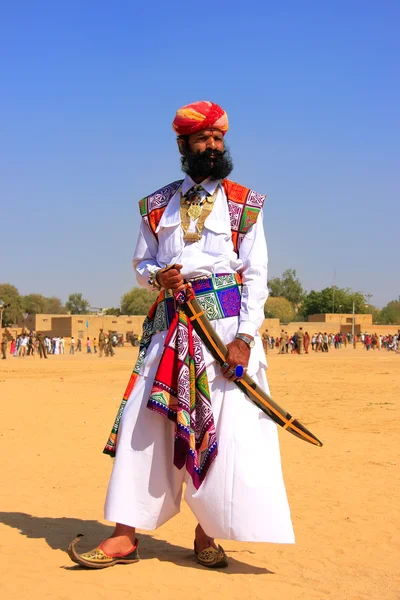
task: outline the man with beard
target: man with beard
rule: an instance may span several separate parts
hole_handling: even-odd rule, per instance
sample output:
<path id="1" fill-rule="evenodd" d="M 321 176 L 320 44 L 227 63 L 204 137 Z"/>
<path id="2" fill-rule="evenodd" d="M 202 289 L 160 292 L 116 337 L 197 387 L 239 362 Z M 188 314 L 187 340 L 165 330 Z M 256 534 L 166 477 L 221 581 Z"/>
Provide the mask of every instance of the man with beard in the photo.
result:
<path id="1" fill-rule="evenodd" d="M 186 483 L 185 499 L 198 521 L 195 532 L 194 551 L 196 559 L 203 566 L 215 568 L 227 566 L 227 556 L 213 538 L 293 544 L 294 536 L 282 474 L 276 425 L 249 400 L 234 383 L 241 366 L 268 392 L 265 357 L 259 331 L 264 319 L 264 306 L 267 296 L 267 250 L 263 227 L 262 208 L 265 197 L 226 178 L 232 170 L 232 162 L 224 141 L 228 120 L 225 111 L 214 103 L 201 101 L 179 109 L 173 122 L 185 178 L 168 185 L 139 202 L 142 220 L 133 262 L 138 283 L 148 289 L 158 289 L 160 293 L 144 324 L 140 353 L 105 450 L 115 458 L 105 506 L 105 518 L 117 523 L 112 536 L 90 552 L 78 554 L 75 548 L 78 538 L 70 544 L 69 554 L 73 561 L 86 567 L 99 568 L 138 561 L 136 529 L 154 530 L 179 512 L 183 483 Z M 187 286 L 188 282 L 215 329 L 228 348 L 225 365 L 220 367 L 181 313 L 177 316 L 174 296 Z"/>

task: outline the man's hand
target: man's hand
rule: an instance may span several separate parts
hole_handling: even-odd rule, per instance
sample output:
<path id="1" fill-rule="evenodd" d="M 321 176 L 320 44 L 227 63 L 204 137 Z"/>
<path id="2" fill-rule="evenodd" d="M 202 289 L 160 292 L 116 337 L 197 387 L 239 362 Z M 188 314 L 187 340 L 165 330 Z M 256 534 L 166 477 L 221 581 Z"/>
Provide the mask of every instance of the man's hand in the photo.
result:
<path id="1" fill-rule="evenodd" d="M 179 264 L 175 264 L 170 267 L 165 269 L 161 269 L 157 274 L 157 280 L 162 288 L 176 292 L 184 288 L 184 279 L 180 272 L 183 266 Z"/>
<path id="2" fill-rule="evenodd" d="M 249 362 L 250 356 L 250 349 L 246 343 L 242 340 L 235 338 L 236 339 L 227 345 L 228 353 L 225 359 L 225 361 L 229 366 L 225 368 L 221 367 L 221 371 L 225 378 L 232 380 L 236 379 L 234 372 L 236 366 L 241 365 L 245 368 L 247 368 Z"/>

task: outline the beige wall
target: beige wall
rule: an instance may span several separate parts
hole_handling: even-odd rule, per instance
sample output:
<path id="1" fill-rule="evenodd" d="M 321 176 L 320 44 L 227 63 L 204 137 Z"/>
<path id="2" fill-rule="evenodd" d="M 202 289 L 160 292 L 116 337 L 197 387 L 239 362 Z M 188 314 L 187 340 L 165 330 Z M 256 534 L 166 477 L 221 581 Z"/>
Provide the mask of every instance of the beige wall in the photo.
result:
<path id="1" fill-rule="evenodd" d="M 127 333 L 135 333 L 141 336 L 142 326 L 145 316 L 121 316 L 117 317 L 113 316 L 75 316 L 71 316 L 72 322 L 72 333 L 74 337 L 83 339 L 96 337 L 97 339 L 101 328 L 106 333 L 115 331 L 119 334 L 122 334 L 125 342 Z M 85 326 L 87 322 L 88 327 Z"/>
<path id="2" fill-rule="evenodd" d="M 30 315 L 25 321 L 25 330 L 42 331 L 45 335 L 54 336 L 62 336 L 66 338 L 74 337 L 83 339 L 96 337 L 97 339 L 101 328 L 107 333 L 110 331 L 121 333 L 126 341 L 126 333 L 135 333 L 140 335 L 141 333 L 144 316 L 122 316 L 118 317 L 114 316 L 80 315 L 62 315 L 41 314 L 37 315 Z M 18 328 L 18 332 L 22 331 L 22 328 Z"/>
<path id="3" fill-rule="evenodd" d="M 352 314 L 346 313 L 327 313 L 323 314 L 314 314 L 308 316 L 308 322 L 320 322 L 331 323 L 350 324 L 351 326 L 352 320 Z M 372 325 L 373 321 L 372 318 L 372 314 L 355 314 L 354 316 L 355 324 L 363 326 L 368 325 Z"/>

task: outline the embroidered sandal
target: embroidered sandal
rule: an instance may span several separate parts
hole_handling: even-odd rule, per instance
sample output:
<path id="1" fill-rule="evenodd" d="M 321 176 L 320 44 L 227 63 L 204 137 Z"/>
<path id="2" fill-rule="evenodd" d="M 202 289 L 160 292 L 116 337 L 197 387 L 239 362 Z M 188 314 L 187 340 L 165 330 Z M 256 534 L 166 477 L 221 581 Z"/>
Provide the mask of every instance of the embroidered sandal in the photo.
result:
<path id="1" fill-rule="evenodd" d="M 196 543 L 194 543 L 194 552 L 198 563 L 208 568 L 223 568 L 228 566 L 228 562 L 227 557 L 223 549 L 220 545 L 216 548 L 212 546 L 206 548 L 199 552 L 197 551 L 196 547 Z"/>
<path id="2" fill-rule="evenodd" d="M 120 554 L 108 555 L 103 551 L 102 546 L 104 542 L 94 549 L 82 554 L 78 554 L 75 549 L 75 546 L 83 535 L 79 534 L 70 544 L 68 547 L 68 554 L 72 561 L 79 565 L 87 568 L 98 569 L 109 567 L 119 563 L 122 564 L 131 564 L 139 561 L 138 546 L 138 541 L 136 538 L 134 547 L 126 553 Z"/>

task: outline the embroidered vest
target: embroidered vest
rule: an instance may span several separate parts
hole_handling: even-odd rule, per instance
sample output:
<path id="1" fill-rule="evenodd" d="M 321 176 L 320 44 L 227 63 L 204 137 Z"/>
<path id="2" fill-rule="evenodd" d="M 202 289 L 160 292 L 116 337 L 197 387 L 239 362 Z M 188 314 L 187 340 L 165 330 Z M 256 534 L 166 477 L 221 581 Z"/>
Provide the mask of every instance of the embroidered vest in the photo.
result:
<path id="1" fill-rule="evenodd" d="M 238 253 L 241 242 L 250 228 L 257 220 L 259 213 L 262 208 L 266 196 L 258 193 L 230 180 L 224 179 L 222 183 L 228 203 L 231 231 L 234 248 L 236 253 Z M 165 209 L 169 201 L 181 186 L 183 180 L 178 180 L 162 188 L 151 195 L 140 200 L 139 205 L 141 216 L 149 228 L 157 239 L 157 235 L 156 230 Z"/>

